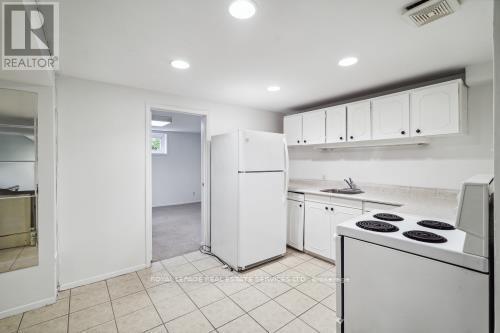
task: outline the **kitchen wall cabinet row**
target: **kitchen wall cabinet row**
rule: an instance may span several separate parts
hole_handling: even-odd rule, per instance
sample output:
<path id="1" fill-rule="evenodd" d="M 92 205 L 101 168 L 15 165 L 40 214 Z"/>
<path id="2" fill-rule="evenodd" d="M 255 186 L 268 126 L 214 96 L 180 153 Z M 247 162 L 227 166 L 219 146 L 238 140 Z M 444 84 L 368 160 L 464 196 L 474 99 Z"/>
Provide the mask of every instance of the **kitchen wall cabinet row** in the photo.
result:
<path id="1" fill-rule="evenodd" d="M 284 131 L 289 145 L 313 145 L 317 144 L 405 138 L 462 133 L 466 125 L 466 88 L 461 79 L 457 79 L 429 86 L 348 104 L 334 106 L 284 117 Z"/>

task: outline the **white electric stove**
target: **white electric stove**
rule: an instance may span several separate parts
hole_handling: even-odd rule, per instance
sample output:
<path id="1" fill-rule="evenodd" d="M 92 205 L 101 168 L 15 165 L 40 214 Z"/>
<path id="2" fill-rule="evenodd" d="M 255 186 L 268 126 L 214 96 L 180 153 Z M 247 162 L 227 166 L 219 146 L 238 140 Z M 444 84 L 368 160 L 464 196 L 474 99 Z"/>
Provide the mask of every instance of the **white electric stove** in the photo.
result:
<path id="1" fill-rule="evenodd" d="M 491 321 L 491 285 L 489 248 L 491 244 L 488 230 L 491 226 L 492 176 L 476 176 L 463 183 L 457 219 L 452 221 L 432 218 L 428 216 L 418 216 L 380 211 L 373 211 L 337 226 L 337 276 L 340 283 L 337 293 L 337 332 L 362 332 L 399 333 L 490 332 L 492 328 Z"/>

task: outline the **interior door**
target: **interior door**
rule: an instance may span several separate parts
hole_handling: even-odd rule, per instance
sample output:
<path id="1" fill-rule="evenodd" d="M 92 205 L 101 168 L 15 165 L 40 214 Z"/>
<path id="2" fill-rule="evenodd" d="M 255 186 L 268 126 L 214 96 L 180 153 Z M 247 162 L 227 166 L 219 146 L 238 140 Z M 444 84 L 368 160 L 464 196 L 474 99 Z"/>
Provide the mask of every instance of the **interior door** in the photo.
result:
<path id="1" fill-rule="evenodd" d="M 346 116 L 346 105 L 336 106 L 326 109 L 326 142 L 329 143 L 343 142 L 347 141 L 346 132 L 347 121 Z"/>
<path id="2" fill-rule="evenodd" d="M 304 203 L 297 201 L 288 199 L 287 210 L 287 244 L 292 247 L 301 251 L 303 250 L 303 240 L 304 218 Z"/>
<path id="3" fill-rule="evenodd" d="M 411 94 L 411 136 L 417 136 L 434 135 L 455 133 L 459 132 L 459 86 L 458 81 L 446 84 L 436 85 L 415 90 Z"/>
<path id="4" fill-rule="evenodd" d="M 238 250 L 239 266 L 244 267 L 285 253 L 286 249 L 286 240 L 287 232 L 286 217 L 287 193 L 285 180 L 285 176 L 283 172 L 259 172 L 255 173 L 239 173 L 239 226 L 238 237 L 239 243 Z"/>
<path id="5" fill-rule="evenodd" d="M 239 171 L 247 172 L 258 171 L 280 171 L 285 170 L 286 160 L 285 142 L 283 134 L 267 132 L 246 130 L 240 130 L 238 139 L 239 143 Z"/>
<path id="6" fill-rule="evenodd" d="M 372 109 L 373 139 L 388 139 L 408 137 L 410 133 L 409 126 L 410 109 L 409 104 L 410 97 L 408 92 L 382 97 L 372 100 Z"/>
<path id="7" fill-rule="evenodd" d="M 325 143 L 325 110 L 317 110 L 319 111 L 314 111 L 303 113 L 303 144 L 318 144 Z"/>
<path id="8" fill-rule="evenodd" d="M 371 139 L 371 106 L 370 101 L 363 101 L 361 102 L 355 103 L 347 105 L 347 131 L 348 141 L 362 141 Z"/>
<path id="9" fill-rule="evenodd" d="M 302 144 L 302 114 L 289 116 L 284 117 L 284 132 L 286 136 L 286 140 L 288 145 L 298 145 Z"/>
<path id="10" fill-rule="evenodd" d="M 330 208 L 328 205 L 312 202 L 306 202 L 304 241 L 304 249 L 322 256 L 326 258 L 330 257 L 330 248 L 331 244 L 330 235 Z"/>

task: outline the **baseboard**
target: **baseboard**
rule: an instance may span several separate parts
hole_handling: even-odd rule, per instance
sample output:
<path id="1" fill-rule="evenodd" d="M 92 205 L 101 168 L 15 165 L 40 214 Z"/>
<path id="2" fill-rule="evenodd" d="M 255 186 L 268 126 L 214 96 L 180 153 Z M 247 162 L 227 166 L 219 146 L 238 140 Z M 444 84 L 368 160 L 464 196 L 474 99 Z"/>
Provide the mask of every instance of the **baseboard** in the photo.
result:
<path id="1" fill-rule="evenodd" d="M 24 305 L 13 308 L 0 312 L 0 319 L 2 319 L 10 316 L 15 315 L 38 308 L 42 307 L 46 305 L 52 304 L 56 302 L 56 296 L 55 296 L 44 299 Z"/>
<path id="2" fill-rule="evenodd" d="M 162 207 L 172 206 L 188 204 L 199 203 L 201 203 L 201 201 L 199 200 L 195 201 L 184 202 L 176 203 L 172 203 L 164 204 L 154 205 L 151 207 L 155 208 Z"/>
<path id="3" fill-rule="evenodd" d="M 72 282 L 66 283 L 61 284 L 59 288 L 60 290 L 64 290 L 73 288 L 97 282 L 111 278 L 129 273 L 143 269 L 149 267 L 149 265 L 144 264 L 136 266 L 130 267 L 125 269 L 104 274 L 84 279 Z"/>

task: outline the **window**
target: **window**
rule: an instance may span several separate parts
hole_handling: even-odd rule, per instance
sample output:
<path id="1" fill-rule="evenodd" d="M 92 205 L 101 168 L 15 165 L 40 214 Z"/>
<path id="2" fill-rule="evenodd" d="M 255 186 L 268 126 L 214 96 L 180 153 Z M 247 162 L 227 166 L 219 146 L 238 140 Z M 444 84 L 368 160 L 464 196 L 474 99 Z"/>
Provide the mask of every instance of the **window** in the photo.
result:
<path id="1" fill-rule="evenodd" d="M 166 155 L 167 153 L 167 134 L 163 133 L 152 133 L 152 139 L 151 143 L 152 153 L 155 154 L 162 154 Z"/>

